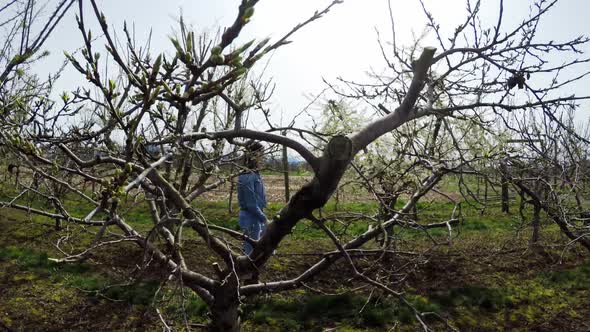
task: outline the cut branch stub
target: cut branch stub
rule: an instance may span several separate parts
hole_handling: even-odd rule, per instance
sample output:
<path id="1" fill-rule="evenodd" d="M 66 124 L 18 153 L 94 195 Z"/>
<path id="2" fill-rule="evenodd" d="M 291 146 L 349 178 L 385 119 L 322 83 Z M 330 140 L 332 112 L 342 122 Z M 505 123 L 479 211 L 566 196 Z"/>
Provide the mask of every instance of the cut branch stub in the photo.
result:
<path id="1" fill-rule="evenodd" d="M 353 150 L 352 141 L 348 137 L 339 135 L 332 138 L 328 143 L 321 158 L 319 170 L 311 184 L 314 191 L 310 198 L 314 201 L 315 208 L 321 207 L 325 204 L 337 187 L 340 180 L 351 160 Z"/>
<path id="2" fill-rule="evenodd" d="M 324 150 L 324 154 L 320 160 L 318 172 L 312 181 L 302 188 L 301 192 L 303 201 L 308 208 L 316 209 L 322 207 L 328 200 L 336 189 L 340 180 L 351 160 L 353 151 L 352 142 L 348 137 L 339 135 L 332 138 L 328 143 Z"/>
<path id="3" fill-rule="evenodd" d="M 350 139 L 345 136 L 339 135 L 333 137 L 329 142 L 325 151 L 325 154 L 331 159 L 337 161 L 346 161 L 351 158 L 352 150 L 352 144 Z"/>

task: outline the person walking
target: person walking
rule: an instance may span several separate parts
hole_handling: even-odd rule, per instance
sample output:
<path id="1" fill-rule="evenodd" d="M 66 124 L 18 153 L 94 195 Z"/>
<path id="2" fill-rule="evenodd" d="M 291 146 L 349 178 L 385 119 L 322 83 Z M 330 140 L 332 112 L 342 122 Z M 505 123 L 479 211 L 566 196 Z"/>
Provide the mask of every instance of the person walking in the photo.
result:
<path id="1" fill-rule="evenodd" d="M 239 175 L 237 187 L 238 199 L 240 210 L 238 223 L 245 235 L 254 240 L 258 240 L 265 231 L 267 223 L 267 219 L 263 211 L 267 204 L 265 190 L 263 182 L 259 172 L 263 155 L 263 147 L 261 143 L 257 142 L 252 142 L 246 146 L 245 163 L 245 171 Z M 245 254 L 249 256 L 253 250 L 253 246 L 245 240 L 243 249 Z"/>

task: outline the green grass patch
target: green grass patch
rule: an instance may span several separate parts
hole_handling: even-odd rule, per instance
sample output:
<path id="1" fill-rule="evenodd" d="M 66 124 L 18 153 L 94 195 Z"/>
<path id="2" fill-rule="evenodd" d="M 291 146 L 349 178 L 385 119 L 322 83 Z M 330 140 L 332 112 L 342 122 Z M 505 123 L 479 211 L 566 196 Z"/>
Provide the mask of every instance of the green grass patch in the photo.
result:
<path id="1" fill-rule="evenodd" d="M 13 246 L 0 248 L 0 262 L 10 262 L 14 263 L 22 269 L 31 272 L 28 276 L 33 279 L 40 277 L 49 277 L 55 281 L 66 281 L 67 285 L 77 288 L 93 296 L 100 296 L 119 301 L 124 301 L 133 304 L 148 305 L 152 300 L 159 283 L 152 281 L 145 281 L 122 285 L 117 285 L 117 282 L 111 278 L 101 276 L 98 272 L 93 270 L 91 265 L 80 263 L 57 263 L 48 259 L 47 253 L 35 251 L 30 249 Z"/>
<path id="2" fill-rule="evenodd" d="M 548 287 L 564 289 L 565 290 L 590 290 L 590 263 L 586 263 L 573 269 L 567 270 L 563 270 L 542 274 L 540 278 L 543 284 Z"/>
<path id="3" fill-rule="evenodd" d="M 281 298 L 277 297 L 244 305 L 245 320 L 262 330 L 293 331 L 321 331 L 321 327 L 332 326 L 347 326 L 365 330 L 369 329 L 378 331 L 388 327 L 400 321 L 408 323 L 415 320 L 413 311 L 404 304 L 400 303 L 397 298 L 386 297 L 378 298 L 373 297 L 369 299 L 364 295 L 347 293 L 338 295 L 307 295 L 300 297 Z M 407 299 L 419 310 L 428 311 L 440 311 L 437 305 L 429 302 L 426 298 L 418 296 L 412 296 Z"/>
<path id="4" fill-rule="evenodd" d="M 160 284 L 159 282 L 153 281 L 148 281 L 136 282 L 125 284 L 115 284 L 112 279 L 94 275 L 77 275 L 68 280 L 69 284 L 95 297 L 102 297 L 116 301 L 122 301 L 136 305 L 148 305 L 152 303 L 154 295 Z"/>
<path id="5" fill-rule="evenodd" d="M 509 291 L 504 289 L 490 288 L 478 286 L 466 286 L 464 287 L 454 288 L 448 291 L 432 295 L 431 299 L 441 307 L 449 308 L 450 307 L 461 307 L 474 309 L 476 308 L 485 311 L 495 312 L 503 308 L 512 303 Z"/>

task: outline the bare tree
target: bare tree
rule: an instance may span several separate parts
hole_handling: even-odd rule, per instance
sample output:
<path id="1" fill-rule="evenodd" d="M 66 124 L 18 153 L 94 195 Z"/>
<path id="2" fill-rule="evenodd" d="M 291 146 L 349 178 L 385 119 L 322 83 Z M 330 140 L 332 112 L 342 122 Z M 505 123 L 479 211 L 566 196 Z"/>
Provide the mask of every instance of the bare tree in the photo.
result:
<path id="1" fill-rule="evenodd" d="M 271 115 L 266 102 L 273 87 L 249 75 L 249 70 L 266 55 L 289 42 L 295 32 L 326 14 L 339 0 L 334 1 L 276 41 L 264 40 L 237 45 L 236 39 L 252 17 L 257 0 L 242 0 L 235 21 L 217 37 L 197 36 L 181 21 L 179 36 L 171 39 L 174 52 L 152 55 L 148 47 L 138 47 L 125 27 L 123 41 L 117 41 L 96 1 L 78 1 L 78 25 L 85 43 L 80 55 L 67 55 L 70 62 L 90 84 L 62 97 L 62 104 L 44 112 L 24 107 L 24 115 L 31 120 L 1 131 L 0 140 L 30 169 L 46 181 L 64 184 L 70 193 L 93 208 L 85 217 L 68 213 L 68 201 L 56 197 L 51 186 L 26 184 L 16 197 L 27 191 L 53 201 L 58 213 L 20 204 L 18 198 L 1 204 L 6 207 L 21 209 L 67 222 L 98 227 L 97 238 L 87 250 L 68 254 L 59 261 L 75 261 L 103 245 L 132 241 L 143 249 L 146 264 L 156 262 L 174 278 L 196 293 L 209 305 L 212 331 L 240 331 L 240 297 L 297 289 L 342 259 L 358 281 L 404 299 L 387 283 L 368 276 L 358 267 L 352 254 L 379 255 L 390 247 L 369 248 L 370 241 L 400 225 L 425 228 L 448 227 L 456 220 L 455 212 L 448 221 L 422 225 L 407 218 L 417 204 L 447 173 L 464 174 L 477 171 L 473 165 L 480 160 L 499 158 L 494 146 L 486 153 L 466 149 L 465 139 L 476 129 L 496 136 L 490 126 L 505 118 L 500 116 L 529 110 L 542 114 L 557 127 L 577 135 L 556 116 L 562 108 L 575 108 L 575 102 L 589 98 L 564 95 L 560 91 L 584 75 L 555 79 L 552 84 L 536 87 L 528 77 L 538 75 L 562 76 L 565 68 L 582 68 L 587 61 L 578 50 L 589 41 L 583 36 L 561 42 L 537 40 L 536 32 L 541 19 L 558 1 L 537 1 L 521 24 L 508 30 L 503 27 L 503 1 L 498 2 L 498 22 L 487 28 L 479 19 L 480 2 L 468 2 L 467 16 L 451 36 L 442 36 L 433 15 L 425 9 L 430 29 L 438 43 L 437 47 L 422 47 L 420 40 L 406 49 L 396 44 L 393 30 L 392 48 L 382 46 L 390 73 L 368 84 L 345 81 L 331 87 L 342 97 L 360 99 L 372 106 L 378 116 L 349 134 L 332 136 L 318 156 L 302 142 L 317 134 L 293 125 L 278 129 L 268 120 L 268 129 L 249 129 L 245 121 L 250 111 Z M 315 174 L 311 181 L 296 191 L 270 224 L 258 242 L 231 229 L 208 223 L 193 203 L 205 193 L 236 176 L 218 170 L 237 161 L 227 156 L 227 145 L 243 145 L 248 140 L 258 140 L 291 148 L 309 164 Z M 406 168 L 416 169 L 408 200 L 400 208 L 384 205 L 388 212 L 375 227 L 351 239 L 340 238 L 317 211 L 330 199 L 348 169 L 363 160 L 364 151 L 393 131 L 393 144 L 409 144 L 399 148 L 399 157 L 414 155 L 407 165 L 399 164 L 400 173 Z M 308 219 L 317 225 L 333 243 L 336 249 L 323 253 L 313 265 L 293 278 L 245 284 L 246 276 L 263 270 L 275 251 L 300 221 Z M 106 52 L 120 70 L 120 76 L 106 76 L 100 69 L 105 63 L 85 22 L 83 6 L 90 5 L 104 37 Z M 184 250 L 199 250 L 182 242 L 185 232 L 197 234 L 214 263 L 210 266 L 191 266 L 183 257 Z M 124 216 L 123 207 L 134 198 L 150 211 L 153 229 L 142 233 Z M 573 55 L 574 60 L 556 65 L 544 60 L 546 54 Z M 255 249 L 250 256 L 243 255 L 240 242 L 249 241 Z M 90 194 L 77 183 L 94 182 L 100 189 Z M 428 330 L 421 314 L 416 312 L 416 319 Z M 64 125 L 69 118 L 78 119 L 77 125 Z M 400 187 L 399 176 L 389 182 Z"/>
<path id="2" fill-rule="evenodd" d="M 588 241 L 587 210 L 582 197 L 586 195 L 588 188 L 588 174 L 585 166 L 588 154 L 587 146 L 588 130 L 582 127 L 576 128 L 572 111 L 559 114 L 560 126 L 544 117 L 530 117 L 528 121 L 514 121 L 515 126 L 519 126 L 520 139 L 515 141 L 521 145 L 517 152 L 510 154 L 506 159 L 509 163 L 505 176 L 521 192 L 523 197 L 533 208 L 533 215 L 532 219 L 533 233 L 531 240 L 531 245 L 536 246 L 540 238 L 540 228 L 541 210 L 545 213 L 549 219 L 554 221 L 571 240 L 570 244 L 579 243 L 590 250 L 590 242 Z"/>

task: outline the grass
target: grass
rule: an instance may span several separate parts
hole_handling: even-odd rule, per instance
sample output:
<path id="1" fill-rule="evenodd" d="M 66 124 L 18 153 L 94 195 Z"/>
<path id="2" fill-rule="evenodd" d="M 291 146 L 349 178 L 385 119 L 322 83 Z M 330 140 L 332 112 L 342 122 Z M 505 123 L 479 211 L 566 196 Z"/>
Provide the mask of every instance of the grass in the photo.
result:
<path id="1" fill-rule="evenodd" d="M 463 234 L 479 233 L 484 231 L 493 233 L 504 232 L 512 232 L 521 226 L 520 221 L 514 216 L 496 212 L 481 215 L 480 211 L 468 206 L 462 210 L 463 218 L 461 225 L 455 228 L 455 232 Z M 228 213 L 227 202 L 201 201 L 196 206 L 209 222 L 231 229 L 239 230 L 237 219 L 237 212 Z M 436 202 L 432 203 L 418 203 L 418 209 L 420 222 L 430 223 L 443 221 L 449 219 L 455 207 L 453 203 L 443 202 Z M 321 211 L 322 216 L 337 215 L 347 212 L 357 214 L 376 215 L 378 211 L 378 203 L 371 202 L 340 203 L 337 210 L 335 201 L 330 201 Z M 328 224 L 335 233 L 345 239 L 349 239 L 365 232 L 371 222 L 363 219 L 345 223 L 332 222 Z M 291 236 L 293 240 L 308 240 L 324 238 L 327 236 L 321 230 L 310 222 L 304 220 L 296 225 Z M 410 229 L 397 227 L 397 233 L 412 240 L 425 239 L 430 236 L 441 237 L 448 236 L 447 228 L 429 229 L 427 236 L 423 230 Z M 284 205 L 283 203 L 270 203 L 265 211 L 268 216 L 276 215 Z M 238 206 L 234 204 L 233 211 L 238 211 Z M 398 208 L 406 202 L 400 200 Z"/>
<path id="2" fill-rule="evenodd" d="M 321 331 L 321 326 L 329 326 L 342 325 L 351 327 L 382 328 L 396 320 L 396 316 L 391 301 L 372 301 L 364 295 L 346 293 L 338 295 L 307 295 L 299 297 L 267 299 L 249 304 L 244 307 L 245 318 L 253 325 L 261 329 L 288 331 Z"/>
<path id="3" fill-rule="evenodd" d="M 404 296 L 417 311 L 427 313 L 423 318 L 434 327 L 442 328 L 441 318 L 451 318 L 450 323 L 462 330 L 495 330 L 500 326 L 534 326 L 535 323 L 569 309 L 575 317 L 574 307 L 588 303 L 584 296 L 589 293 L 590 265 L 585 264 L 578 267 L 548 274 L 527 280 L 510 281 L 504 286 L 485 287 L 480 285 L 468 285 L 447 289 L 442 289 L 425 294 L 408 293 Z M 398 322 L 411 331 L 416 325 L 415 312 L 392 296 L 378 296 L 368 297 L 364 294 L 347 293 L 333 296 L 323 295 L 306 295 L 298 297 L 271 298 L 245 305 L 245 319 L 260 331 L 321 331 L 323 327 L 339 327 L 357 331 L 386 330 Z M 581 291 L 564 304 L 560 299 L 568 296 L 565 291 L 576 289 Z"/>
<path id="4" fill-rule="evenodd" d="M 554 315 L 566 309 L 570 316 L 581 315 L 576 309 L 584 303 L 584 296 L 588 295 L 590 272 L 589 262 L 575 267 L 542 273 L 533 277 L 513 276 L 509 274 L 475 270 L 473 266 L 461 265 L 471 273 L 481 273 L 476 284 L 467 284 L 457 287 L 432 289 L 426 292 L 418 289 L 409 288 L 406 298 L 418 311 L 434 313 L 425 317 L 435 327 L 440 325 L 438 317 L 453 317 L 451 323 L 462 329 L 491 329 L 500 321 L 507 325 L 533 324 L 547 314 Z M 390 327 L 399 322 L 411 329 L 416 324 L 413 312 L 394 298 L 382 295 L 374 295 L 369 298 L 366 293 L 348 293 L 332 296 L 303 292 L 256 298 L 244 305 L 244 331 L 321 331 L 323 327 L 336 327 L 345 331 L 379 331 Z M 122 281 L 105 275 L 92 264 L 57 264 L 47 259 L 48 253 L 20 246 L 0 246 L 0 266 L 19 271 L 10 282 L 11 286 L 37 285 L 51 290 L 57 286 L 61 291 L 54 294 L 40 291 L 40 296 L 59 302 L 63 311 L 72 303 L 88 301 L 104 301 L 112 306 L 124 304 L 136 308 L 151 304 L 159 282 L 148 280 L 121 286 Z M 169 319 L 181 322 L 183 306 L 191 321 L 206 322 L 206 306 L 195 294 L 188 293 L 183 303 L 173 296 L 174 288 L 167 287 L 158 301 Z M 25 297 L 15 297 L 4 303 L 23 312 L 34 321 L 40 322 L 50 320 L 48 313 L 35 308 L 32 301 Z M 504 228 L 490 227 L 471 230 L 485 234 Z M 570 301 L 564 305 L 562 299 L 569 297 Z M 485 225 L 493 220 L 482 220 Z"/>
<path id="5" fill-rule="evenodd" d="M 93 264 L 78 263 L 70 264 L 58 264 L 48 259 L 49 252 L 29 247 L 33 243 L 25 243 L 18 246 L 12 245 L 0 247 L 0 300 L 0 308 L 3 313 L 0 322 L 16 330 L 42 330 L 67 328 L 72 330 L 81 329 L 74 327 L 82 322 L 88 329 L 93 325 L 83 320 L 90 318 L 100 323 L 101 328 L 135 329 L 155 320 L 148 318 L 143 322 L 139 319 L 146 311 L 153 297 L 154 290 L 157 285 L 154 281 L 137 282 L 125 286 L 121 285 L 122 280 Z M 126 315 L 119 315 L 115 312 L 124 310 Z"/>
<path id="6" fill-rule="evenodd" d="M 117 280 L 98 274 L 91 264 L 79 263 L 62 264 L 49 260 L 47 252 L 40 252 L 27 248 L 12 246 L 0 248 L 0 262 L 9 262 L 14 264 L 21 270 L 29 272 L 25 277 L 31 280 L 36 280 L 40 278 L 48 278 L 55 282 L 65 281 L 68 286 L 77 288 L 94 296 L 100 296 L 118 301 L 125 301 L 131 304 L 137 304 L 146 305 L 150 304 L 154 295 L 155 291 L 159 286 L 158 282 L 151 281 L 123 284 L 117 284 Z"/>
<path id="7" fill-rule="evenodd" d="M 453 246 L 435 247 L 431 262 L 419 267 L 403 284 L 407 300 L 419 311 L 432 313 L 424 317 L 437 329 L 444 329 L 439 317 L 450 318 L 450 323 L 462 330 L 492 331 L 501 327 L 527 330 L 545 324 L 571 327 L 590 314 L 590 263 L 575 250 L 563 253 L 547 245 L 545 254 L 535 253 L 523 254 L 519 247 L 526 243 L 528 234 L 518 218 L 490 209 L 483 215 L 475 208 L 465 205 L 462 211 L 464 219 L 453 231 Z M 126 247 L 113 247 L 97 253 L 94 264 L 58 264 L 46 259 L 58 254 L 51 245 L 61 234 L 52 230 L 52 221 L 46 218 L 30 217 L 24 213 L 3 209 L 0 214 L 12 218 L 11 224 L 0 219 L 0 293 L 0 312 L 9 313 L 0 319 L 4 324 L 19 330 L 56 326 L 70 326 L 86 315 L 105 324 L 112 317 L 112 327 L 127 329 L 159 329 L 158 319 L 150 306 L 160 284 L 156 275 L 137 280 L 129 280 L 128 275 L 136 262 L 128 258 L 136 255 Z M 360 290 L 332 296 L 303 289 L 290 292 L 246 300 L 243 309 L 244 331 L 321 331 L 327 327 L 345 331 L 383 331 L 401 321 L 402 330 L 412 331 L 418 326 L 411 310 L 392 297 Z M 207 323 L 205 302 L 186 289 L 183 298 L 175 284 L 167 284 L 154 302 L 179 329 L 184 318 L 183 307 L 191 322 Z M 279 248 L 279 253 L 319 251 L 334 248 L 319 228 L 309 222 L 300 222 Z M 402 249 L 415 250 L 431 247 L 429 235 L 436 239 L 448 237 L 447 229 L 430 230 L 428 237 L 424 231 L 395 227 L 394 231 Z M 230 214 L 226 202 L 199 201 L 195 207 L 212 223 L 237 230 L 237 205 Z M 313 263 L 313 259 L 277 257 L 269 262 L 269 274 L 279 277 L 297 272 Z M 436 202 L 418 204 L 420 222 L 437 222 L 448 220 L 454 208 L 454 204 Z M 379 212 L 375 203 L 336 203 L 331 201 L 321 211 L 323 216 L 349 211 L 371 215 Z M 127 205 L 124 217 L 139 230 L 147 230 L 152 226 L 146 205 Z M 330 224 L 338 235 L 344 239 L 365 232 L 370 222 L 362 219 L 343 224 L 337 223 Z M 329 272 L 319 283 L 339 277 L 330 287 L 338 292 L 348 287 L 338 282 L 347 278 L 342 269 Z M 560 242 L 558 229 L 552 225 L 543 225 L 542 235 L 547 244 L 553 245 Z M 83 247 L 92 240 L 93 234 L 71 225 L 80 242 L 73 243 L 74 249 Z M 200 251 L 191 251 L 187 246 L 187 261 L 194 264 L 210 264 L 206 257 L 199 257 Z M 91 208 L 88 204 L 73 201 L 70 206 L 76 216 L 82 216 Z M 269 216 L 277 213 L 284 204 L 275 202 L 266 209 Z M 503 245 L 507 253 L 494 256 L 490 253 Z M 188 243 L 194 244 L 197 238 L 192 232 L 186 232 Z M 90 308 L 80 314 L 72 308 Z M 119 272 L 109 269 L 112 261 Z M 87 323 L 79 329 L 91 329 Z"/>
<path id="8" fill-rule="evenodd" d="M 583 290 L 590 290 L 590 262 L 589 262 L 575 268 L 567 270 L 563 270 L 545 273 L 540 277 L 545 287 L 558 287 L 561 289 L 570 291 Z"/>

